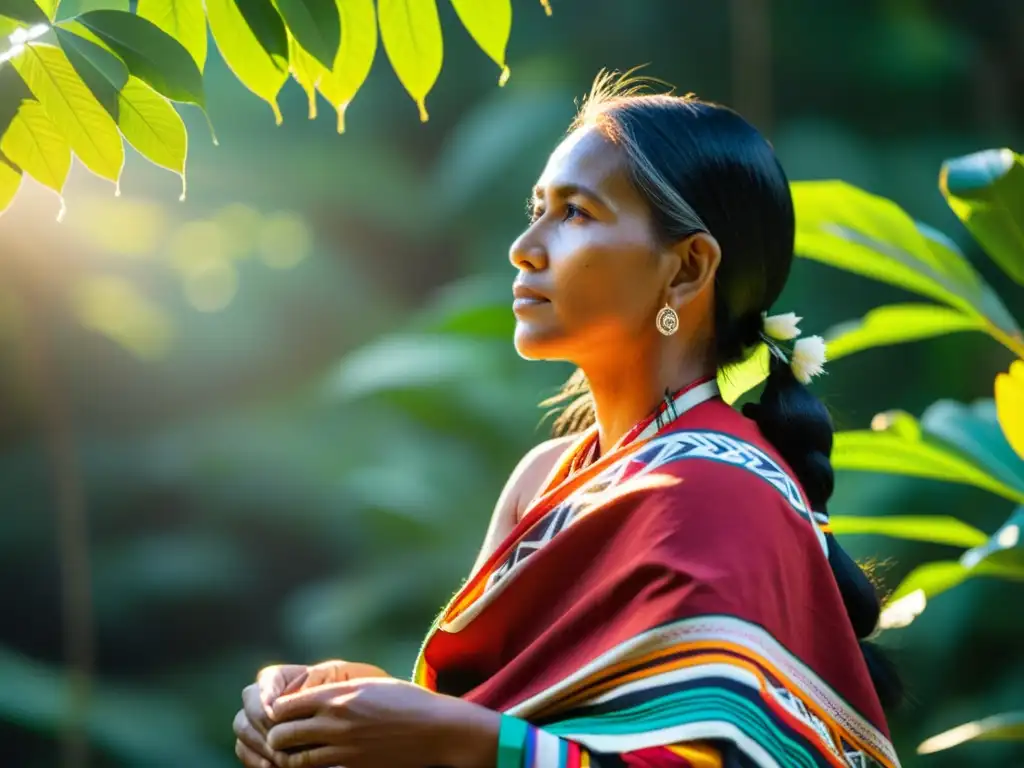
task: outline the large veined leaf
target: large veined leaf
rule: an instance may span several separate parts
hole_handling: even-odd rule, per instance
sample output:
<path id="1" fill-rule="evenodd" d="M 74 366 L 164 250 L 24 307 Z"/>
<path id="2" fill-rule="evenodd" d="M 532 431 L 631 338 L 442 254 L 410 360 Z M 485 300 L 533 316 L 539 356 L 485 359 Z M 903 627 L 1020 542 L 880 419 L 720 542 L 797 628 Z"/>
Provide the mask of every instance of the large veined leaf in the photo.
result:
<path id="1" fill-rule="evenodd" d="M 924 295 L 956 308 L 967 314 L 979 315 L 1002 334 L 1018 335 L 1021 330 L 998 298 L 964 260 L 951 267 L 951 259 L 959 258 L 950 241 L 935 240 L 893 202 L 838 181 L 793 182 L 792 188 L 797 220 L 796 251 L 799 255 Z"/>
<path id="2" fill-rule="evenodd" d="M 157 27 L 176 40 L 189 52 L 201 72 L 204 68 L 207 55 L 207 37 L 206 18 L 203 6 L 203 0 L 139 0 L 136 11 L 139 16 L 150 21 Z"/>
<path id="3" fill-rule="evenodd" d="M 452 4 L 462 23 L 473 38 L 484 52 L 497 63 L 501 70 L 498 84 L 503 85 L 509 77 L 509 70 L 506 63 L 506 51 L 511 32 L 512 20 L 512 9 L 511 0 L 452 0 Z"/>
<path id="4" fill-rule="evenodd" d="M 984 319 L 974 314 L 967 314 L 954 308 L 930 304 L 902 304 L 881 307 L 871 310 L 861 319 L 835 326 L 826 335 L 828 359 L 831 361 L 866 349 L 920 340 L 956 332 L 971 331 L 983 331 L 987 328 Z"/>
<path id="5" fill-rule="evenodd" d="M 972 485 L 1019 502 L 1024 500 L 1024 491 L 1010 486 L 1000 481 L 984 468 L 953 446 L 937 438 L 926 435 L 915 436 L 907 430 L 878 429 L 840 432 L 836 434 L 831 462 L 836 469 L 898 474 Z"/>
<path id="6" fill-rule="evenodd" d="M 942 544 L 967 548 L 983 545 L 989 540 L 986 534 L 980 530 L 954 517 L 948 516 L 873 516 L 869 517 L 839 516 L 833 515 L 830 520 L 830 525 L 834 533 L 838 535 L 870 534 L 902 539 Z"/>
<path id="7" fill-rule="evenodd" d="M 289 30 L 302 47 L 321 64 L 326 67 L 331 67 L 338 53 L 341 34 L 341 23 L 336 0 L 276 0 L 277 6 Z"/>
<path id="8" fill-rule="evenodd" d="M 988 150 L 949 160 L 943 164 L 940 174 L 940 188 L 949 205 L 993 260 L 1017 283 L 1024 285 L 1024 157 L 1004 148 Z"/>
<path id="9" fill-rule="evenodd" d="M 175 101 L 191 103 L 205 108 L 205 101 L 202 74 L 192 56 L 181 44 L 150 21 L 133 14 L 110 10 L 96 10 L 78 16 L 76 20 L 97 36 L 124 61 L 130 74 L 145 82 L 159 93 Z"/>
<path id="10" fill-rule="evenodd" d="M 1017 360 L 1012 363 L 1008 372 L 997 375 L 995 383 L 995 405 L 999 424 L 1007 441 L 1024 463 L 1024 360 Z"/>
<path id="11" fill-rule="evenodd" d="M 984 399 L 968 405 L 950 400 L 940 400 L 933 404 L 922 414 L 920 426 L 927 433 L 942 440 L 968 455 L 994 477 L 1007 485 L 1024 492 L 1024 460 L 1017 455 L 1003 434 L 997 416 L 995 403 L 990 399 Z"/>
<path id="12" fill-rule="evenodd" d="M 155 164 L 177 173 L 182 178 L 182 200 L 185 195 L 185 167 L 187 151 L 187 135 L 185 125 L 171 103 L 142 81 L 132 76 L 120 93 L 120 111 L 118 124 L 125 137 L 138 152 Z"/>
<path id="13" fill-rule="evenodd" d="M 421 120 L 425 122 L 428 118 L 425 100 L 440 74 L 443 61 L 443 41 L 436 0 L 379 0 L 378 11 L 381 38 L 387 55 L 400 81 L 417 105 Z"/>
<path id="14" fill-rule="evenodd" d="M 28 25 L 45 24 L 48 20 L 46 12 L 32 0 L 0 0 L 0 15 Z"/>
<path id="15" fill-rule="evenodd" d="M 77 74 L 61 49 L 49 45 L 34 43 L 26 46 L 25 50 L 13 59 L 13 63 L 29 88 L 61 131 L 71 148 L 84 165 L 100 177 L 117 183 L 124 163 L 124 149 L 121 137 L 114 121 Z"/>
<path id="16" fill-rule="evenodd" d="M 22 103 L 16 116 L 0 141 L 0 151 L 15 164 L 39 182 L 61 196 L 71 165 L 71 151 L 63 136 L 54 124 L 41 104 L 35 101 L 27 101 Z"/>
<path id="17" fill-rule="evenodd" d="M 0 157 L 0 214 L 7 210 L 16 195 L 21 183 L 22 175 L 21 171 L 13 168 Z"/>
<path id="18" fill-rule="evenodd" d="M 341 22 L 341 43 L 332 67 L 321 75 L 316 87 L 336 110 L 338 118 L 338 133 L 344 133 L 346 109 L 368 76 L 376 53 L 377 43 L 377 18 L 373 0 L 337 0 Z"/>
<path id="19" fill-rule="evenodd" d="M 54 31 L 62 49 L 75 70 L 96 98 L 112 117 L 117 120 L 119 105 L 119 93 L 128 80 L 129 74 L 126 65 L 106 48 L 76 33 L 74 24 L 71 29 L 56 27 Z M 77 26 L 82 30 L 88 34 L 84 27 Z"/>
<path id="20" fill-rule="evenodd" d="M 287 38 L 285 25 L 269 0 L 241 0 L 238 6 L 231 0 L 205 0 L 211 33 L 223 58 L 236 77 L 251 91 L 271 105 L 277 125 L 283 119 L 277 103 L 277 96 L 288 77 Z M 250 17 L 262 20 L 255 27 L 251 27 Z M 249 9 L 249 16 L 243 16 L 242 7 Z M 259 15 L 255 16 L 255 9 L 263 9 Z M 280 51 L 278 47 L 278 31 L 280 35 Z"/>
<path id="21" fill-rule="evenodd" d="M 235 0 L 235 4 L 249 29 L 256 38 L 263 50 L 270 55 L 286 59 L 288 54 L 287 29 L 278 9 L 271 0 Z"/>
<path id="22" fill-rule="evenodd" d="M 983 719 L 966 723 L 928 738 L 917 747 L 917 754 L 931 754 L 949 749 L 970 741 L 1024 741 L 1024 711 L 1011 711 L 987 717 Z"/>
<path id="23" fill-rule="evenodd" d="M 316 119 L 317 113 L 317 92 L 316 87 L 325 69 L 321 64 L 306 51 L 301 46 L 289 32 L 288 38 L 289 58 L 289 69 L 295 79 L 307 94 L 308 104 L 308 115 L 310 120 Z"/>

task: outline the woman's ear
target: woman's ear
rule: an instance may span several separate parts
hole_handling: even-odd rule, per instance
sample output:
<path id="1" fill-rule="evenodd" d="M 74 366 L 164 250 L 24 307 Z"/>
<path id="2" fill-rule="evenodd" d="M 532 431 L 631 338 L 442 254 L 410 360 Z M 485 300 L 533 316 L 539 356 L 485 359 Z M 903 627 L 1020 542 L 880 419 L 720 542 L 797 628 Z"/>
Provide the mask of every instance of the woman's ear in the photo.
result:
<path id="1" fill-rule="evenodd" d="M 701 232 L 689 236 L 675 244 L 672 248 L 674 274 L 669 285 L 669 300 L 676 306 L 681 306 L 691 301 L 712 285 L 721 259 L 721 249 L 716 239 L 710 234 Z"/>

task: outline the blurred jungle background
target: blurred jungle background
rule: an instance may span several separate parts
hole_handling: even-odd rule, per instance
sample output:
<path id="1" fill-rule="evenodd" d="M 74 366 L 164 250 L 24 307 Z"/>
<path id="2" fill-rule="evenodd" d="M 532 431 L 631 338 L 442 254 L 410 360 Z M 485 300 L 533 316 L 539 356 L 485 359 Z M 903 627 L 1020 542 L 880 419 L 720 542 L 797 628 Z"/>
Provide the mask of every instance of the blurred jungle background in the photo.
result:
<path id="1" fill-rule="evenodd" d="M 130 153 L 118 196 L 79 166 L 69 181 L 65 218 L 53 193 L 28 182 L 0 223 L 0 763 L 20 768 L 59 766 L 68 693 L 88 691 L 89 766 L 225 768 L 235 764 L 231 726 L 241 690 L 264 664 L 340 657 L 374 663 L 407 678 L 422 634 L 471 567 L 502 484 L 521 455 L 549 433 L 536 402 L 553 393 L 570 368 L 521 361 L 512 347 L 508 246 L 524 225 L 527 192 L 598 70 L 649 64 L 644 73 L 737 108 L 771 138 L 792 180 L 839 178 L 899 202 L 912 216 L 953 236 L 1014 315 L 1024 318 L 1024 292 L 974 246 L 936 188 L 942 160 L 992 147 L 1024 148 L 1024 7 L 1014 0 L 648 0 L 632 3 L 554 1 L 550 18 L 536 0 L 516 0 L 506 87 L 445 2 L 440 3 L 446 59 L 423 124 L 380 50 L 368 81 L 348 111 L 343 136 L 328 105 L 310 122 L 304 91 L 291 81 L 281 94 L 283 124 L 232 76 L 211 44 L 205 87 L 220 146 L 213 146 L 201 113 L 183 110 L 190 131 L 188 196 L 179 203 L 180 180 Z M 1020 741 L 971 744 L 935 754 L 915 754 L 923 739 L 968 721 L 1024 707 L 1024 583 L 978 577 L 936 597 L 913 623 L 881 634 L 906 678 L 912 700 L 890 720 L 906 768 L 1024 765 Z M 816 384 L 842 429 L 866 429 L 877 413 L 897 408 L 918 416 L 938 399 L 969 403 L 992 396 L 993 375 L 1008 368 L 1011 353 L 983 335 L 955 334 L 838 359 Z M 1013 503 L 968 486 L 879 474 L 841 472 L 831 511 L 838 515 L 951 515 L 990 532 L 1012 513 Z M 907 296 L 900 290 L 800 258 L 778 308 L 803 315 L 811 334 Z M 951 555 L 949 546 L 850 534 L 842 541 L 853 555 L 878 561 L 877 576 L 889 590 L 918 565 Z"/>

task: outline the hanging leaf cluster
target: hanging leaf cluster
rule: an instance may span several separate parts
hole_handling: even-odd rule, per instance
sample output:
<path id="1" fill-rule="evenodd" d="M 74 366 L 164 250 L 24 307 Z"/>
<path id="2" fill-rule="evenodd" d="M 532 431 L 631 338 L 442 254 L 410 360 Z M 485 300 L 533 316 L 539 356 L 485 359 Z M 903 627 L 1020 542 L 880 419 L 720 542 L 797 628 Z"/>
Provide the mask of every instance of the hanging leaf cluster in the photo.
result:
<path id="1" fill-rule="evenodd" d="M 139 0 L 132 11 L 128 0 L 0 0 L 0 213 L 9 206 L 26 174 L 62 196 L 73 156 L 92 172 L 119 187 L 126 141 L 148 160 L 181 176 L 184 198 L 188 135 L 176 105 L 193 105 L 207 114 L 204 81 L 209 36 L 237 80 L 268 104 L 278 125 L 283 119 L 277 97 L 290 76 L 308 93 L 310 119 L 316 118 L 318 97 L 323 97 L 337 113 L 338 133 L 345 132 L 345 112 L 368 76 L 381 44 L 395 74 L 415 102 L 421 120 L 428 120 L 426 101 L 442 70 L 443 42 L 437 0 Z M 498 66 L 502 85 L 510 74 L 505 60 L 512 19 L 511 0 L 450 0 L 458 17 L 478 45 Z"/>

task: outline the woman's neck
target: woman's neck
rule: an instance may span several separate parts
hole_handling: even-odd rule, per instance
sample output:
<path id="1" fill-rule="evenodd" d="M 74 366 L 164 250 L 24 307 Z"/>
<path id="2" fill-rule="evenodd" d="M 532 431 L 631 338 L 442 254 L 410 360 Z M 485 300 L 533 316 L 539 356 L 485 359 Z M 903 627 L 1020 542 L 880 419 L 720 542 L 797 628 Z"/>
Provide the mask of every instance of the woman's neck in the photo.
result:
<path id="1" fill-rule="evenodd" d="M 650 365 L 650 361 L 621 361 L 609 368 L 584 367 L 593 399 L 599 439 L 599 449 L 602 454 L 611 448 L 635 425 L 654 411 L 662 400 L 666 390 L 674 392 L 714 373 L 702 362 L 690 359 L 676 360 L 671 364 Z"/>

